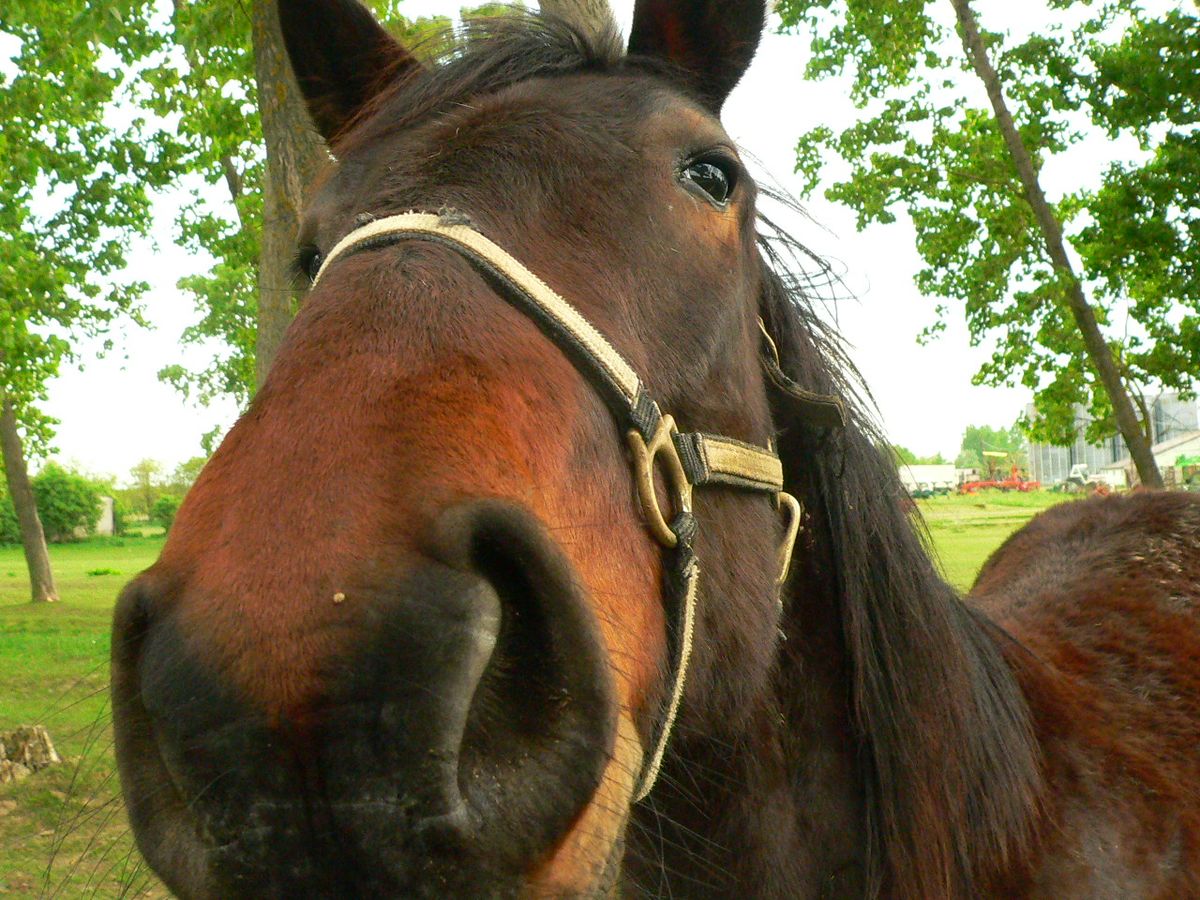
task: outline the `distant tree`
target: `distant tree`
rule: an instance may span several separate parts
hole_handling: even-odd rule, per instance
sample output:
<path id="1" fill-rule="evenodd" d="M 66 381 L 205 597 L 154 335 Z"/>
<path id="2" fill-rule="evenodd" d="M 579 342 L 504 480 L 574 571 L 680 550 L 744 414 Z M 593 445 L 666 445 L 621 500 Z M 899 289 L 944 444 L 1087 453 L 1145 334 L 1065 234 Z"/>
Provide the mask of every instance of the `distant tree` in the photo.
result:
<path id="1" fill-rule="evenodd" d="M 980 470 L 984 468 L 982 460 L 979 453 L 973 450 L 962 450 L 956 458 L 955 465 L 959 468 Z"/>
<path id="2" fill-rule="evenodd" d="M 8 489 L 20 523 L 34 600 L 53 600 L 56 594 L 28 473 L 27 456 L 44 456 L 54 423 L 38 411 L 48 381 L 71 356 L 73 338 L 105 334 L 113 320 L 123 315 L 139 322 L 138 302 L 146 284 L 121 279 L 130 240 L 150 227 L 149 189 L 165 183 L 170 171 L 157 139 L 141 117 L 113 114 L 116 102 L 134 110 L 141 99 L 137 66 L 161 48 L 161 37 L 148 27 L 150 0 L 116 0 L 106 3 L 61 2 L 54 0 L 5 0 L 0 15 L 0 30 L 20 42 L 9 75 L 0 75 L 0 241 L 5 249 L 0 269 L 0 435 Z"/>
<path id="3" fill-rule="evenodd" d="M 195 456 L 177 465 L 168 480 L 166 486 L 169 491 L 176 496 L 181 497 L 192 487 L 208 460 L 208 456 Z"/>
<path id="4" fill-rule="evenodd" d="M 904 446 L 898 445 L 892 445 L 891 450 L 895 461 L 904 465 L 948 465 L 948 460 L 939 452 L 932 455 L 919 456 Z"/>
<path id="5" fill-rule="evenodd" d="M 172 525 L 181 502 L 179 497 L 172 494 L 163 494 L 154 502 L 151 512 L 151 520 L 162 526 L 165 531 L 169 531 Z"/>
<path id="6" fill-rule="evenodd" d="M 126 534 L 128 529 L 130 513 L 130 509 L 122 496 L 120 491 L 114 490 L 109 492 L 113 498 L 113 534 L 117 536 Z"/>
<path id="7" fill-rule="evenodd" d="M 151 516 L 153 504 L 161 492 L 161 478 L 163 471 L 162 463 L 151 459 L 142 459 L 130 470 L 130 485 L 133 490 L 136 507 L 142 515 Z"/>
<path id="8" fill-rule="evenodd" d="M 903 209 L 912 221 L 925 267 L 916 278 L 924 294 L 961 302 L 973 340 L 993 339 L 996 349 L 975 377 L 979 384 L 1021 384 L 1035 391 L 1039 415 L 1030 425 L 1042 437 L 1062 444 L 1074 440 L 1074 406 L 1085 403 L 1097 421 L 1116 426 L 1129 446 L 1144 485 L 1162 485 L 1149 445 L 1149 423 L 1135 406 L 1139 387 L 1157 381 L 1174 384 L 1200 369 L 1200 291 L 1195 290 L 1192 242 L 1198 235 L 1194 128 L 1181 127 L 1172 134 L 1159 126 L 1167 121 L 1190 125 L 1196 110 L 1196 16 L 1181 10 L 1156 20 L 1131 0 L 1093 5 L 1054 2 L 1040 9 L 1045 19 L 1022 42 L 981 30 L 969 0 L 956 0 L 936 8 L 932 0 L 780 0 L 784 26 L 811 30 L 810 77 L 851 71 L 853 99 L 865 110 L 861 120 L 839 134 L 822 125 L 801 137 L 797 165 L 813 191 L 826 161 L 835 154 L 851 166 L 849 177 L 825 192 L 856 211 L 859 225 L 893 222 Z M 1043 163 L 1081 139 L 1080 123 L 1089 116 L 1116 131 L 1144 126 L 1145 144 L 1157 146 L 1156 162 L 1135 172 L 1114 166 L 1101 189 L 1048 201 L 1042 181 Z M 1105 334 L 1118 313 L 1146 332 L 1145 342 Z M 985 110 L 975 103 L 959 74 L 965 69 L 977 75 L 989 102 Z M 1071 239 L 1086 264 L 1077 272 L 1063 232 L 1073 220 L 1081 225 Z M 1135 241 L 1125 241 L 1126 211 L 1132 204 Z M 941 302 L 931 333 L 943 328 L 949 306 Z M 1115 47 L 1108 42 L 1127 25 L 1130 39 Z M 1061 12 L 1069 8 L 1076 24 L 1068 27 Z M 1141 106 L 1143 86 L 1154 99 Z"/>
<path id="9" fill-rule="evenodd" d="M 988 468 L 984 451 L 1006 453 L 1003 463 L 1021 468 L 1027 467 L 1027 455 L 1025 451 L 1025 438 L 1017 424 L 1007 429 L 968 425 L 964 431 L 959 458 L 961 467 L 983 469 Z"/>

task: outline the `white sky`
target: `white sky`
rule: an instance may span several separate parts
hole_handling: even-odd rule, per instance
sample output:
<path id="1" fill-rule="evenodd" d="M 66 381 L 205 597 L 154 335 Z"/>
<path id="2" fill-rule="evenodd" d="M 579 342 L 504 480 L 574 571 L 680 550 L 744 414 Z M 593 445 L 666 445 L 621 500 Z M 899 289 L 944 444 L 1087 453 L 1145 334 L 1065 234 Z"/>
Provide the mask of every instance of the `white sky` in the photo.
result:
<path id="1" fill-rule="evenodd" d="M 983 348 L 970 348 L 962 313 L 952 313 L 945 335 L 931 345 L 919 346 L 915 336 L 934 319 L 934 299 L 919 296 L 912 279 L 920 267 L 909 227 L 898 224 L 856 233 L 851 213 L 818 197 L 807 204 L 815 223 L 801 224 L 797 233 L 810 246 L 836 262 L 856 300 L 842 301 L 835 310 L 837 321 L 876 400 L 890 438 L 922 455 L 940 452 L 953 459 L 966 424 L 1010 426 L 1030 397 L 1024 389 L 994 389 L 971 386 L 970 378 L 988 354 Z M 97 361 L 83 348 L 84 371 L 69 369 L 51 384 L 46 411 L 62 421 L 56 442 L 59 458 L 94 473 L 124 477 L 138 460 L 150 457 L 170 467 L 200 452 L 199 438 L 216 425 L 230 425 L 237 414 L 231 402 L 203 408 L 188 405 L 175 391 L 157 380 L 156 372 L 167 363 L 200 359 L 195 350 L 184 354 L 176 338 L 196 317 L 188 299 L 173 287 L 180 276 L 201 266 L 172 244 L 172 204 L 165 201 L 157 232 L 157 246 L 140 245 L 130 258 L 131 269 L 153 285 L 146 304 L 153 331 L 129 328 L 111 356 Z M 843 86 L 830 82 L 805 83 L 802 76 L 806 43 L 803 38 L 768 35 L 750 72 L 727 103 L 724 119 L 730 133 L 783 187 L 799 190 L 793 172 L 795 143 L 802 132 L 818 124 L 846 125 L 855 114 Z M 1098 171 L 1112 145 L 1088 147 L 1086 140 L 1070 161 L 1047 167 L 1046 181 Z M 1013 22 L 1045 15 L 1044 0 L 1006 0 L 1002 15 Z M 405 0 L 403 11 L 412 16 L 453 12 L 461 3 L 442 0 Z M 979 4 L 984 26 L 997 27 L 990 15 L 1002 5 L 991 0 Z M 633 0 L 614 0 L 613 5 L 627 30 Z M 1077 184 L 1064 184 L 1052 197 Z"/>

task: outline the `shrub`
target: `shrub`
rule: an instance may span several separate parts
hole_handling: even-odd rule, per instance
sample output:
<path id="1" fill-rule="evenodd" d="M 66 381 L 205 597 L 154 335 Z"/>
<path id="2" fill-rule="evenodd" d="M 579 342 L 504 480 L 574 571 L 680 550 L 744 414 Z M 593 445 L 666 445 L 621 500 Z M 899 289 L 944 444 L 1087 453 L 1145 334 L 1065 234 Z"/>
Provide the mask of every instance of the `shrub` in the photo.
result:
<path id="1" fill-rule="evenodd" d="M 165 530 L 169 530 L 173 522 L 181 501 L 179 497 L 165 493 L 156 499 L 151 509 L 151 519 L 162 526 Z"/>
<path id="2" fill-rule="evenodd" d="M 0 544 L 20 544 L 21 538 L 19 524 L 15 510 L 10 498 L 7 494 L 3 492 L 0 496 Z"/>
<path id="3" fill-rule="evenodd" d="M 128 506 L 120 496 L 113 492 L 113 535 L 118 536 L 126 534 L 131 511 Z"/>
<path id="4" fill-rule="evenodd" d="M 87 535 L 93 533 L 101 510 L 101 494 L 98 486 L 77 473 L 71 472 L 56 463 L 48 463 L 32 481 L 37 507 L 47 539 L 51 541 L 68 541 L 76 539 L 76 531 L 81 530 Z"/>

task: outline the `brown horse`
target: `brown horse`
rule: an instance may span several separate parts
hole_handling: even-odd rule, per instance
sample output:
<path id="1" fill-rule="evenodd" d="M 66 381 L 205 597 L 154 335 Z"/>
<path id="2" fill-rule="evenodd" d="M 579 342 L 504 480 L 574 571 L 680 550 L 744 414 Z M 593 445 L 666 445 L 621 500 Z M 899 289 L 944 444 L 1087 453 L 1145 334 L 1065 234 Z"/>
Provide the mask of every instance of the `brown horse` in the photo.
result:
<path id="1" fill-rule="evenodd" d="M 851 407 L 841 428 L 820 395 L 855 396 L 852 372 L 782 265 L 790 244 L 757 236 L 756 190 L 716 115 L 756 51 L 765 3 L 638 0 L 629 48 L 530 16 L 479 28 L 438 65 L 420 64 L 352 0 L 279 0 L 284 34 L 315 123 L 336 156 L 315 191 L 300 238 L 300 267 L 318 280 L 288 334 L 266 383 L 184 502 L 160 560 L 126 589 L 115 617 L 113 706 L 123 790 L 141 850 L 172 890 L 187 898 L 334 897 L 1200 897 L 1200 501 L 1152 494 L 1063 505 L 1016 534 L 988 564 L 966 604 L 937 576 L 865 414 Z M 804 504 L 803 526 L 781 594 L 776 584 L 790 521 L 778 508 L 790 493 Z M 634 488 L 640 445 L 662 432 L 672 439 L 647 451 L 655 484 Z"/>

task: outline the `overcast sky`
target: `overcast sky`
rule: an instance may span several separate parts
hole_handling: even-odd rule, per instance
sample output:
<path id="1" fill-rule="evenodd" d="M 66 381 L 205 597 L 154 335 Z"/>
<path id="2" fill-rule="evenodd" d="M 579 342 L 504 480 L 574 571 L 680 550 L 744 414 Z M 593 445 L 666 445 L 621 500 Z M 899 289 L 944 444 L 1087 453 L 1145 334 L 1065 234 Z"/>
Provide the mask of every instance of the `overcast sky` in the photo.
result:
<path id="1" fill-rule="evenodd" d="M 969 380 L 987 355 L 985 348 L 970 348 L 961 312 L 953 312 L 946 332 L 934 343 L 920 347 L 915 337 L 934 317 L 934 300 L 919 296 L 912 280 L 920 265 L 908 226 L 900 224 L 857 233 L 850 213 L 817 197 L 807 203 L 814 222 L 797 224 L 800 238 L 833 261 L 855 299 L 841 301 L 831 311 L 875 397 L 891 440 L 922 454 L 955 456 L 966 424 L 1011 425 L 1029 398 L 1027 390 L 973 387 Z M 46 411 L 62 421 L 56 442 L 60 458 L 91 472 L 126 476 L 133 463 L 148 456 L 170 467 L 200 452 L 200 437 L 217 425 L 229 426 L 237 412 L 230 402 L 203 409 L 191 406 L 155 376 L 162 366 L 179 361 L 198 363 L 201 357 L 194 349 L 183 354 L 176 339 L 195 316 L 189 301 L 173 287 L 178 278 L 199 265 L 172 244 L 171 203 L 164 202 L 155 242 L 141 243 L 131 257 L 131 268 L 154 286 L 146 301 L 153 331 L 129 328 L 110 357 L 98 361 L 84 351 L 85 370 L 67 369 L 52 385 Z M 845 126 L 855 115 L 843 85 L 827 82 L 807 84 L 801 76 L 806 57 L 803 38 L 768 35 L 750 72 L 728 102 L 723 119 L 732 136 L 775 179 L 794 190 L 799 188 L 792 174 L 796 141 L 802 132 L 818 124 Z M 1050 191 L 1051 199 L 1076 186 L 1081 172 L 1097 171 L 1113 148 L 1099 137 L 1091 147 L 1086 141 L 1071 160 L 1046 167 L 1047 184 L 1060 175 L 1064 186 Z M 403 11 L 412 16 L 454 12 L 460 4 L 441 0 L 405 0 Z M 1026 12 L 1045 14 L 1042 0 L 1003 3 L 1004 15 L 1017 22 Z M 615 0 L 614 5 L 627 31 L 633 0 Z M 1000 3 L 980 3 L 985 25 L 992 25 L 987 16 Z"/>

